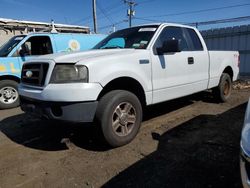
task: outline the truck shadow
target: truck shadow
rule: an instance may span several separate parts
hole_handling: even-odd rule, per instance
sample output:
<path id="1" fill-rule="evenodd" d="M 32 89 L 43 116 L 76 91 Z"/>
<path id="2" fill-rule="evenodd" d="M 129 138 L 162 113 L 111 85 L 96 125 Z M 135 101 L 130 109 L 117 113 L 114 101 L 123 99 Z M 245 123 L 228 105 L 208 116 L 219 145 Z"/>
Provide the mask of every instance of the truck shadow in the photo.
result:
<path id="1" fill-rule="evenodd" d="M 192 104 L 196 101 L 200 101 L 210 103 L 218 103 L 213 97 L 210 91 L 204 91 L 192 95 L 180 98 L 166 102 L 153 105 L 146 108 L 144 112 L 144 116 L 143 120 L 146 121 L 156 117 L 159 116 L 166 114 L 181 108 Z"/>
<path id="2" fill-rule="evenodd" d="M 102 144 L 95 126 L 86 124 L 85 125 L 75 124 L 65 122 L 55 121 L 42 120 L 26 114 L 19 115 L 4 119 L 0 124 L 0 131 L 13 141 L 19 144 L 35 149 L 49 151 L 54 151 L 65 150 L 70 149 L 71 143 L 86 149 L 97 151 L 104 151 L 108 149 L 108 145 Z"/>
<path id="3" fill-rule="evenodd" d="M 63 150 L 69 149 L 70 143 L 87 150 L 96 151 L 105 151 L 111 149 L 103 140 L 102 136 L 99 130 L 96 125 L 92 124 L 72 124 L 64 122 L 48 121 L 35 118 L 26 114 L 21 114 L 4 119 L 0 123 L 0 131 L 13 141 L 24 146 L 40 150 L 50 151 L 54 151 Z M 191 96 L 182 98 L 159 104 L 147 108 L 145 112 L 144 121 L 146 121 L 161 115 L 166 114 L 179 109 L 183 107 L 187 106 L 198 100 L 207 100 L 210 96 L 203 92 Z"/>
<path id="4" fill-rule="evenodd" d="M 240 136 L 246 107 L 245 103 L 219 115 L 201 115 L 196 117 L 161 135 L 152 132 L 152 138 L 159 141 L 157 150 L 134 164 L 123 171 L 106 183 L 103 187 L 173 187 L 177 188 L 188 187 L 196 188 L 213 187 L 242 187 L 241 183 L 239 165 Z"/>

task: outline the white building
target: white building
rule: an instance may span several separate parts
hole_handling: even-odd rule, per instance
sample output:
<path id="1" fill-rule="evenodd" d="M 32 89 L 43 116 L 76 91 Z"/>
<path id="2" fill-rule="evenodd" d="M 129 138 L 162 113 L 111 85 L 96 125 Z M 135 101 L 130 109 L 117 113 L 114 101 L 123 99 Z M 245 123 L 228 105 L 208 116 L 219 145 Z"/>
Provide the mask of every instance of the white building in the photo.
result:
<path id="1" fill-rule="evenodd" d="M 59 32 L 66 33 L 90 33 L 90 31 L 89 27 L 75 25 L 57 24 L 42 22 L 25 21 L 19 20 L 0 18 L 0 46 L 10 38 L 15 35 L 24 34 L 31 32 L 40 32 L 51 31 L 53 27 L 54 24 L 54 28 Z"/>

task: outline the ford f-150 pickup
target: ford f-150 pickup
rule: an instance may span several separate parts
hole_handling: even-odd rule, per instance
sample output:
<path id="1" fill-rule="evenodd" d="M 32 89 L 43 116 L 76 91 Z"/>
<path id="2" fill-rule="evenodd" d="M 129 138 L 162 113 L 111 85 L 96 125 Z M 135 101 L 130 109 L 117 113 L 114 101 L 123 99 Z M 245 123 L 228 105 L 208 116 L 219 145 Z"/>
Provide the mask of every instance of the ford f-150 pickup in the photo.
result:
<path id="1" fill-rule="evenodd" d="M 101 129 L 105 139 L 111 146 L 116 147 L 129 143 L 138 134 L 142 119 L 144 107 L 150 105 L 181 97 L 212 88 L 215 97 L 224 103 L 229 98 L 232 88 L 232 82 L 237 79 L 239 72 L 239 53 L 235 51 L 208 51 L 205 43 L 201 35 L 195 27 L 165 23 L 163 24 L 151 24 L 124 29 L 113 33 L 99 43 L 91 51 L 55 55 L 47 55 L 24 63 L 19 88 L 21 107 L 24 111 L 34 113 L 49 119 L 61 120 L 75 122 L 97 122 Z"/>

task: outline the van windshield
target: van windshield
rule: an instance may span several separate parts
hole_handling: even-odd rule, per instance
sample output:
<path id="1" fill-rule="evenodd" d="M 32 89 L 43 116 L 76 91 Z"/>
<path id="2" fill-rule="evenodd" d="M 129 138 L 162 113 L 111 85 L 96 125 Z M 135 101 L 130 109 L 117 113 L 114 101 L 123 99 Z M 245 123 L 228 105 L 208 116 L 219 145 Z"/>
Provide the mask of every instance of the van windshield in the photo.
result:
<path id="1" fill-rule="evenodd" d="M 0 57 L 7 57 L 10 52 L 22 41 L 25 36 L 26 35 L 18 35 L 20 36 L 15 36 L 13 37 L 7 42 L 0 47 Z"/>
<path id="2" fill-rule="evenodd" d="M 96 45 L 93 49 L 105 49 L 124 48 L 142 49 L 146 49 L 154 34 L 159 26 L 157 25 L 149 25 L 145 26 L 142 26 L 129 28 L 121 30 L 118 31 L 111 34 L 106 38 Z"/>

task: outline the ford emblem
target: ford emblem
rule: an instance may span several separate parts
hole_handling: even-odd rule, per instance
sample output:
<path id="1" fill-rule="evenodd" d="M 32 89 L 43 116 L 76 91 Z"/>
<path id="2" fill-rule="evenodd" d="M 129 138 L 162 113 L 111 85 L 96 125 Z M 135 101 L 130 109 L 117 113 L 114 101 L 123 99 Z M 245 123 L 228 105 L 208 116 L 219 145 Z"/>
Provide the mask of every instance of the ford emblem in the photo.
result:
<path id="1" fill-rule="evenodd" d="M 33 74 L 33 72 L 31 71 L 27 71 L 26 74 L 27 78 L 31 78 Z"/>

